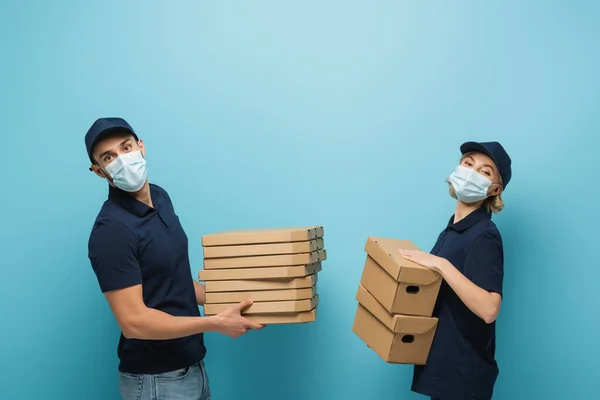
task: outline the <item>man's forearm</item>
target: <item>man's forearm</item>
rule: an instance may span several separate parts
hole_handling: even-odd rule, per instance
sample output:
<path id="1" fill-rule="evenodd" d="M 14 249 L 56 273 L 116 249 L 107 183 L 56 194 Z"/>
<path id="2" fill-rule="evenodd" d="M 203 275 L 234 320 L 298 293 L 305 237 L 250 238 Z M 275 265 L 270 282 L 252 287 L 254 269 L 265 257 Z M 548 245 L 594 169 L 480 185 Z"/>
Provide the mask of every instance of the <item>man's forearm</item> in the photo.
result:
<path id="1" fill-rule="evenodd" d="M 468 308 L 487 323 L 491 323 L 496 319 L 499 312 L 500 304 L 500 299 L 498 295 L 494 295 L 478 286 L 465 276 L 448 261 L 444 260 L 438 267 L 438 270 L 448 284 Z"/>
<path id="2" fill-rule="evenodd" d="M 204 332 L 209 332 L 216 331 L 218 327 L 218 319 L 214 317 L 176 317 L 155 309 L 147 308 L 139 315 L 132 318 L 127 322 L 127 328 L 123 329 L 123 334 L 129 338 L 151 340 L 164 340 L 180 338 Z"/>
<path id="3" fill-rule="evenodd" d="M 197 304 L 202 306 L 206 303 L 206 299 L 205 286 L 194 280 L 193 280 L 196 297 Z"/>

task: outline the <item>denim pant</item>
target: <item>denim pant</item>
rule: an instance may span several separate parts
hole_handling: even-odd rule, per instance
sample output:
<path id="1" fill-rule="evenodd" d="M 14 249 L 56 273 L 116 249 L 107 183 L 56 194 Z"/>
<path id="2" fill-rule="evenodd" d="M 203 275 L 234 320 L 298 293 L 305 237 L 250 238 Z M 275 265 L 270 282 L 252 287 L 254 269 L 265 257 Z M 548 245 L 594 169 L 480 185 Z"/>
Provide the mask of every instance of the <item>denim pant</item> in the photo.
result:
<path id="1" fill-rule="evenodd" d="M 124 400 L 211 400 L 208 376 L 205 369 L 204 363 L 202 361 L 187 368 L 165 373 L 153 375 L 135 375 L 119 372 L 119 391 Z"/>

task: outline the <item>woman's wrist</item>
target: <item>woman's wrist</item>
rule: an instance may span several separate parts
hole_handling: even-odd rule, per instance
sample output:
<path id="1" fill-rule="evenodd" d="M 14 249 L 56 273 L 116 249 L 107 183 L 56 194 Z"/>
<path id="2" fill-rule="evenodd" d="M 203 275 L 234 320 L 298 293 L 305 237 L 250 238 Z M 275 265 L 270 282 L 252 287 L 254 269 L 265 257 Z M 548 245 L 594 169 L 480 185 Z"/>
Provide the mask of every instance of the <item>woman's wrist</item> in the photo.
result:
<path id="1" fill-rule="evenodd" d="M 449 261 L 444 258 L 439 258 L 439 261 L 436 266 L 435 269 L 443 278 L 446 278 L 446 274 L 448 270 L 448 269 L 452 267 L 452 265 Z"/>

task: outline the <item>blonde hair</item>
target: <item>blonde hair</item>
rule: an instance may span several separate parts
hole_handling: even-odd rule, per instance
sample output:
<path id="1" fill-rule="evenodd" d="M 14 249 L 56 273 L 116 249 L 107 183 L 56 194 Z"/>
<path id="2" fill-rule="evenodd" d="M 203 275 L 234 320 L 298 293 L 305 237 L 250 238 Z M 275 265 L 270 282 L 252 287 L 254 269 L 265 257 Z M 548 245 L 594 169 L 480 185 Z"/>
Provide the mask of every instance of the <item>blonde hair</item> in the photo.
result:
<path id="1" fill-rule="evenodd" d="M 496 214 L 500 213 L 504 208 L 504 203 L 502 199 L 502 190 L 500 194 L 486 198 L 482 205 L 488 212 L 492 212 Z M 446 181 L 449 185 L 449 193 L 451 197 L 458 200 L 456 192 L 449 179 L 446 179 Z M 460 163 L 468 156 L 472 153 L 468 153 L 461 156 Z M 500 186 L 503 186 L 502 178 L 498 175 Z"/>

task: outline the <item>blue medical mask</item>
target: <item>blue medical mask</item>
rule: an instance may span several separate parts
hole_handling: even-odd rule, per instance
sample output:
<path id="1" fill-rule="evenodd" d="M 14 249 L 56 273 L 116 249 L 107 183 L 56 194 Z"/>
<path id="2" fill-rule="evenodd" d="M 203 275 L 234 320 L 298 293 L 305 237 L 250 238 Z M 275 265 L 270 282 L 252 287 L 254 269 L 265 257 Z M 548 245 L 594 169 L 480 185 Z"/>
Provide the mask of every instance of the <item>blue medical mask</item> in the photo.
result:
<path id="1" fill-rule="evenodd" d="M 466 203 L 471 203 L 486 199 L 488 196 L 487 192 L 492 183 L 492 181 L 479 173 L 476 170 L 459 165 L 451 175 L 450 178 L 450 182 L 454 188 L 458 199 Z"/>
<path id="2" fill-rule="evenodd" d="M 146 182 L 147 174 L 146 162 L 140 150 L 139 150 L 119 155 L 118 157 L 105 167 L 113 181 L 111 182 L 118 188 L 128 192 L 135 192 L 140 190 Z"/>

